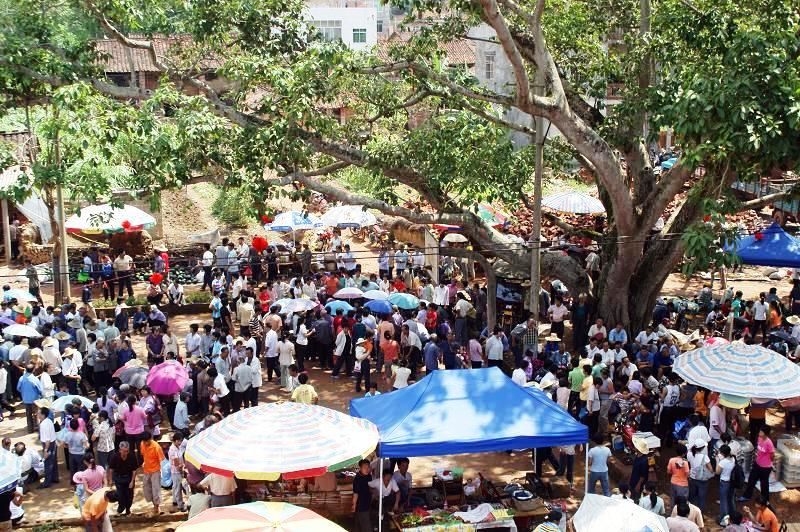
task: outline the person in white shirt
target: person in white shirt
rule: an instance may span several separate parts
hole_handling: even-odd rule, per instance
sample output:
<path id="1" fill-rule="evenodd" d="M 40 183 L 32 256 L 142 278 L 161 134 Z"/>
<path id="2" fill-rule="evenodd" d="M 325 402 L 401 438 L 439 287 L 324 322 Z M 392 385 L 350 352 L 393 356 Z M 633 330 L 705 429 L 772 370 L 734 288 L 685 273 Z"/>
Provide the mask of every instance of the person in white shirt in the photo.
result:
<path id="1" fill-rule="evenodd" d="M 408 506 L 409 496 L 413 486 L 413 478 L 410 472 L 408 471 L 410 462 L 408 458 L 402 458 L 397 461 L 397 469 L 394 473 L 392 478 L 399 488 L 400 500 L 400 506 L 404 508 Z"/>
<path id="2" fill-rule="evenodd" d="M 207 285 L 211 290 L 212 274 L 212 270 L 215 255 L 211 250 L 209 244 L 205 244 L 205 250 L 202 256 L 201 263 L 203 270 L 203 284 L 200 290 L 205 290 Z"/>
<path id="3" fill-rule="evenodd" d="M 278 362 L 280 366 L 280 378 L 281 385 L 284 389 L 288 387 L 289 381 L 289 366 L 294 363 L 295 353 L 295 347 L 293 342 L 287 337 L 282 335 L 277 345 L 278 358 Z"/>
<path id="4" fill-rule="evenodd" d="M 502 338 L 503 331 L 499 326 L 495 326 L 494 333 L 492 336 L 487 339 L 484 348 L 488 367 L 493 367 L 495 366 L 502 367 L 504 348 Z"/>
<path id="5" fill-rule="evenodd" d="M 218 402 L 224 416 L 230 415 L 231 405 L 230 391 L 225 378 L 222 374 L 219 374 L 216 367 L 212 367 L 207 370 L 207 373 L 212 382 L 213 393 L 212 400 Z"/>
<path id="6" fill-rule="evenodd" d="M 725 407 L 719 404 L 719 402 L 715 402 L 709 409 L 709 425 L 710 447 L 715 448 L 716 441 L 720 439 L 722 434 L 726 431 L 727 427 L 726 422 Z"/>
<path id="7" fill-rule="evenodd" d="M 190 330 L 185 339 L 185 346 L 187 357 L 200 356 L 201 354 L 202 337 L 199 333 L 199 325 L 195 323 L 190 325 Z"/>
<path id="8" fill-rule="evenodd" d="M 250 396 L 250 388 L 253 380 L 251 367 L 245 363 L 239 363 L 233 370 L 231 381 L 234 383 L 234 392 L 231 400 L 233 412 L 236 412 L 241 408 L 243 401 L 246 406 Z"/>
<path id="9" fill-rule="evenodd" d="M 249 390 L 249 397 L 244 397 L 244 406 L 258 406 L 258 394 L 262 383 L 261 366 L 259 358 L 255 354 L 255 349 L 251 347 L 246 347 L 246 357 L 243 363 L 250 367 L 251 382 Z"/>
<path id="10" fill-rule="evenodd" d="M 408 380 L 411 374 L 411 370 L 407 366 L 407 362 L 404 360 L 400 360 L 399 365 L 392 365 L 392 376 L 394 377 L 393 390 L 397 390 L 408 387 Z"/>
<path id="11" fill-rule="evenodd" d="M 754 328 L 752 332 L 753 338 L 754 340 L 760 328 L 762 332 L 762 340 L 767 338 L 768 330 L 768 325 L 769 305 L 766 301 L 766 294 L 762 291 L 759 295 L 759 300 L 754 303 L 752 308 L 754 315 Z"/>
<path id="12" fill-rule="evenodd" d="M 384 276 L 381 280 L 379 284 L 379 290 L 385 293 L 390 293 L 392 288 L 392 286 L 388 276 Z"/>
<path id="13" fill-rule="evenodd" d="M 449 292 L 447 287 L 444 283 L 443 279 L 439 281 L 439 284 L 434 288 L 433 295 L 433 299 L 432 303 L 438 306 L 447 306 L 449 302 Z"/>
<path id="14" fill-rule="evenodd" d="M 372 488 L 374 495 L 378 496 L 382 495 L 384 499 L 383 504 L 384 519 L 389 512 L 397 513 L 400 501 L 399 487 L 393 478 L 393 472 L 389 469 L 385 469 L 382 474 L 382 478 L 377 478 L 369 482 L 370 489 Z"/>
<path id="15" fill-rule="evenodd" d="M 526 386 L 527 382 L 526 370 L 529 364 L 528 360 L 522 359 L 519 363 L 517 368 L 513 372 L 511 377 L 512 381 L 520 386 Z"/>
<path id="16" fill-rule="evenodd" d="M 554 301 L 547 310 L 548 317 L 551 323 L 551 334 L 554 334 L 563 339 L 564 331 L 564 320 L 569 316 L 569 311 L 563 303 L 561 297 L 557 296 Z"/>
<path id="17" fill-rule="evenodd" d="M 607 330 L 603 323 L 603 318 L 598 318 L 595 323 L 589 328 L 588 335 L 589 338 L 596 338 L 600 340 L 607 338 Z"/>
<path id="18" fill-rule="evenodd" d="M 265 348 L 264 353 L 267 369 L 267 377 L 268 382 L 272 382 L 273 373 L 276 373 L 279 379 L 281 375 L 278 365 L 278 353 L 277 349 L 278 343 L 278 336 L 276 331 L 269 327 L 265 332 L 264 346 Z"/>
<path id="19" fill-rule="evenodd" d="M 698 414 L 691 414 L 688 419 L 690 428 L 686 436 L 688 442 L 695 442 L 702 441 L 707 444 L 712 440 L 708 430 L 700 418 Z M 706 444 L 699 453 L 706 454 L 708 453 L 708 447 Z"/>
<path id="20" fill-rule="evenodd" d="M 316 301 L 318 298 L 316 285 L 310 278 L 306 278 L 303 282 L 302 287 L 302 295 L 308 298 L 313 301 Z"/>
<path id="21" fill-rule="evenodd" d="M 168 291 L 168 295 L 170 303 L 180 306 L 185 305 L 184 289 L 183 285 L 181 285 L 176 275 L 172 282 L 169 286 Z"/>

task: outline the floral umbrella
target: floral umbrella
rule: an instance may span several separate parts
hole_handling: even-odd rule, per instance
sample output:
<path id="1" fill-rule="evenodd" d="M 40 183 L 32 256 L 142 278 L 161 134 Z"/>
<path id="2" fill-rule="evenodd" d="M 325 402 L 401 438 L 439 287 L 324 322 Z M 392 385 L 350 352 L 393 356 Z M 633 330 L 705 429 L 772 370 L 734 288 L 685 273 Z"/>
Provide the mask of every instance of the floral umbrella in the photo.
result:
<path id="1" fill-rule="evenodd" d="M 176 528 L 182 532 L 252 532 L 256 531 L 287 532 L 345 532 L 344 528 L 324 518 L 310 509 L 283 502 L 267 502 L 260 501 L 232 506 L 226 506 L 207 509 Z"/>
<path id="2" fill-rule="evenodd" d="M 242 410 L 223 419 L 189 440 L 185 454 L 185 458 L 201 470 L 244 479 L 267 480 L 313 477 L 353 465 L 374 451 L 379 439 L 377 427 L 371 422 L 320 406 L 288 402 L 279 402 L 260 405 Z M 222 448 L 236 452 L 219 452 Z"/>

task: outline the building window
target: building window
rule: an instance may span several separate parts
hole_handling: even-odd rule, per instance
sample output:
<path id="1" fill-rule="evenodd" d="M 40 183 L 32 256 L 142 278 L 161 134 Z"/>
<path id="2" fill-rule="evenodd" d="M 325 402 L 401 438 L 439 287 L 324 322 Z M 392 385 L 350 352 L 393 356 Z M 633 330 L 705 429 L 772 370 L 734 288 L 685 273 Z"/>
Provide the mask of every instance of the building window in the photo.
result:
<path id="1" fill-rule="evenodd" d="M 353 43 L 365 43 L 367 42 L 366 38 L 367 32 L 366 28 L 353 28 Z"/>
<path id="2" fill-rule="evenodd" d="M 381 19 L 377 20 L 377 29 L 376 27 L 377 33 L 382 33 L 383 31 L 383 20 L 379 20 Z"/>
<path id="3" fill-rule="evenodd" d="M 494 75 L 495 63 L 495 52 L 486 52 L 484 57 L 485 59 L 485 79 L 490 80 L 488 79 L 493 79 Z"/>
<path id="4" fill-rule="evenodd" d="M 342 30 L 341 26 L 342 24 L 340 20 L 333 21 L 315 21 L 313 24 L 321 34 L 323 39 L 328 42 L 331 42 L 342 39 Z"/>

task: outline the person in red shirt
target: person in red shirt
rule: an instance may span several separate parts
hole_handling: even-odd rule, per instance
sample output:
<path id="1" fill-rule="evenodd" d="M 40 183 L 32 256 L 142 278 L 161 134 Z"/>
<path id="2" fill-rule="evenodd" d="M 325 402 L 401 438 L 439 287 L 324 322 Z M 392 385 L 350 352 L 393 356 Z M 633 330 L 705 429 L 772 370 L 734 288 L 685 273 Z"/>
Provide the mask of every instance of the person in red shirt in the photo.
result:
<path id="1" fill-rule="evenodd" d="M 392 289 L 396 291 L 397 292 L 406 292 L 407 288 L 405 283 L 402 278 L 403 277 L 397 276 L 393 282 L 392 285 Z"/>
<path id="2" fill-rule="evenodd" d="M 331 298 L 339 289 L 339 280 L 336 274 L 332 272 L 326 277 L 325 282 L 325 287 L 327 295 Z"/>
<path id="3" fill-rule="evenodd" d="M 434 303 L 429 304 L 426 316 L 425 326 L 429 333 L 434 333 L 438 324 L 438 320 L 437 307 Z"/>
<path id="4" fill-rule="evenodd" d="M 342 327 L 344 319 L 343 309 L 340 308 L 336 310 L 335 318 L 334 316 L 333 321 L 333 326 L 334 334 L 338 335 Z"/>

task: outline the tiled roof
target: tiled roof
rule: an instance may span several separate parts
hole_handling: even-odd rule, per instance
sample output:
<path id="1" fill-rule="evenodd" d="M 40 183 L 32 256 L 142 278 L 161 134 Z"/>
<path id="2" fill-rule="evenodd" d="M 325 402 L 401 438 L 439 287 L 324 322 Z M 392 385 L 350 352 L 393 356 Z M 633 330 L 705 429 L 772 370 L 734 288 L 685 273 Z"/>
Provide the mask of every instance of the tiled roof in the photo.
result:
<path id="1" fill-rule="evenodd" d="M 33 138 L 28 131 L 17 131 L 15 132 L 0 132 L 0 143 L 6 143 L 12 145 L 15 150 L 15 155 L 18 163 L 22 165 L 28 165 L 30 162 L 30 151 L 32 147 Z"/>
<path id="2" fill-rule="evenodd" d="M 444 43 L 440 43 L 440 49 L 445 52 L 447 60 L 449 65 L 464 64 L 471 66 L 476 63 L 475 56 L 475 51 L 472 43 L 465 39 L 457 39 Z M 407 42 L 412 38 L 412 33 L 396 32 L 387 38 L 379 41 L 377 47 L 377 54 L 383 60 L 390 60 L 389 51 L 392 46 Z"/>
<path id="3" fill-rule="evenodd" d="M 117 40 L 108 38 L 95 41 L 96 50 L 100 53 L 104 71 L 108 73 L 129 73 L 131 69 L 131 59 L 135 72 L 160 72 L 153 61 L 148 50 L 127 48 Z M 151 38 L 159 60 L 166 58 L 173 52 L 177 51 L 181 46 L 187 46 L 191 44 L 191 37 L 184 35 L 169 36 L 159 35 Z M 205 61 L 204 67 L 213 67 L 212 61 Z M 133 34 L 131 37 L 144 38 Z"/>

